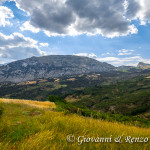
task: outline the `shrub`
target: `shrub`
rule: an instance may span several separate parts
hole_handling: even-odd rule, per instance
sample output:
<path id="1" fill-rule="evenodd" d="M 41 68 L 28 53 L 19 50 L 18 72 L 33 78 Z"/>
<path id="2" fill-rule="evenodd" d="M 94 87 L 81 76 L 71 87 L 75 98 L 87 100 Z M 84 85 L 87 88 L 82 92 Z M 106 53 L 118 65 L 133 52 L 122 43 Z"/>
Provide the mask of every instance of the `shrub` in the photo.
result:
<path id="1" fill-rule="evenodd" d="M 62 102 L 63 103 L 67 103 L 65 100 L 60 97 L 53 95 L 49 95 L 48 97 L 48 101 L 56 103 Z"/>

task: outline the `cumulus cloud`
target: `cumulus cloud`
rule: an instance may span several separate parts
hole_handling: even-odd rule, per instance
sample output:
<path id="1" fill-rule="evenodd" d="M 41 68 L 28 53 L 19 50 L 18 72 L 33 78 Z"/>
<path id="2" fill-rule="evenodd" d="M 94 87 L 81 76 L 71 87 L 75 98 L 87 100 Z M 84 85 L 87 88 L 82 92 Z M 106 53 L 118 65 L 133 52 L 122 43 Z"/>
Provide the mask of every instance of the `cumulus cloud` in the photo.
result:
<path id="1" fill-rule="evenodd" d="M 150 20 L 149 5 L 149 0 L 106 0 L 108 1 L 100 0 L 60 0 L 42 0 L 42 4 L 40 0 L 25 0 L 27 1 L 19 0 L 15 0 L 19 8 L 24 10 L 29 14 L 31 18 L 29 22 L 23 25 L 22 30 L 29 30 L 37 32 L 40 30 L 32 30 L 32 27 L 43 30 L 48 36 L 54 36 L 63 35 L 61 36 L 69 35 L 73 36 L 74 35 L 79 35 L 83 34 L 92 35 L 100 34 L 104 36 L 112 38 L 119 36 L 124 36 L 130 34 L 135 34 L 139 31 L 133 23 L 132 25 L 132 20 L 141 19 L 141 24 L 145 24 L 145 20 Z"/>
<path id="2" fill-rule="evenodd" d="M 128 5 L 127 17 L 132 20 L 139 19 L 140 21 L 140 25 L 147 25 L 145 24 L 149 23 L 150 19 L 150 6 L 149 8 L 150 4 L 150 0 L 134 0 L 130 1 L 128 0 L 129 6 Z"/>
<path id="3" fill-rule="evenodd" d="M 121 35 L 126 35 L 130 33 L 136 33 L 137 31 L 136 27 L 132 25 L 130 25 L 130 21 L 124 18 L 124 5 L 123 7 L 124 0 L 116 1 L 118 0 L 109 0 L 105 1 L 101 0 L 93 0 L 95 1 L 85 0 L 81 1 L 79 0 L 73 1 L 75 0 L 68 0 L 67 2 L 68 4 L 76 13 L 78 17 L 77 22 L 75 25 L 75 28 L 83 33 L 92 34 L 101 34 L 108 37 L 113 37 Z"/>
<path id="4" fill-rule="evenodd" d="M 119 36 L 125 36 L 129 34 L 136 34 L 138 31 L 137 27 L 131 21 L 140 19 L 140 25 L 146 25 L 150 20 L 150 8 L 149 10 L 150 1 L 148 0 L 106 0 L 108 1 L 100 0 L 59 0 L 43 0 L 41 3 L 41 0 L 15 0 L 17 7 L 27 12 L 30 17 L 30 21 L 25 22 L 20 29 L 23 31 L 25 30 L 29 30 L 35 33 L 39 32 L 41 29 L 45 34 L 49 36 L 56 36 L 60 35 L 63 36 L 67 35 L 71 35 L 71 36 L 84 34 L 91 35 L 101 34 L 102 35 L 111 38 Z M 5 0 L 0 0 L 1 3 Z M 9 11 L 4 11 L 7 12 Z"/>
<path id="5" fill-rule="evenodd" d="M 12 25 L 10 21 L 8 20 L 14 17 L 13 12 L 8 8 L 4 6 L 0 6 L 0 26 L 6 27 L 4 26 L 8 25 Z"/>
<path id="6" fill-rule="evenodd" d="M 28 0 L 24 1 L 16 1 L 18 7 L 26 11 L 30 14 L 31 17 L 30 24 L 35 27 L 44 30 L 53 34 L 59 33 L 60 34 L 67 34 L 68 30 L 68 28 L 67 27 L 71 25 L 71 23 L 75 21 L 75 17 L 73 12 L 70 7 L 67 6 L 63 0 L 52 0 L 46 1 L 48 0 L 43 0 L 42 2 L 39 0 Z"/>
<path id="7" fill-rule="evenodd" d="M 3 61 L 5 60 L 7 62 L 13 60 L 23 59 L 26 58 L 34 56 L 40 56 L 45 55 L 45 52 L 41 51 L 37 45 L 38 42 L 28 37 L 24 37 L 22 34 L 18 33 L 14 33 L 8 36 L 1 33 L 0 34 L 0 59 L 3 59 Z"/>

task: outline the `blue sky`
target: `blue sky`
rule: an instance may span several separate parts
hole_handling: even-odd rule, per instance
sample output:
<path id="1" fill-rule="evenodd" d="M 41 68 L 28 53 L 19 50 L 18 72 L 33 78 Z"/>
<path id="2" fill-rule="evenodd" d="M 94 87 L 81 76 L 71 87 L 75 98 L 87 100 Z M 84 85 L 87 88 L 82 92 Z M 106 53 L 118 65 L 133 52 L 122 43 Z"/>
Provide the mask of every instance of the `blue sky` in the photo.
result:
<path id="1" fill-rule="evenodd" d="M 6 63 L 34 56 L 53 55 L 74 55 L 90 57 L 98 60 L 99 61 L 104 61 L 116 66 L 125 65 L 137 65 L 138 62 L 150 63 L 150 44 L 149 40 L 150 36 L 150 10 L 149 8 L 150 0 L 120 0 L 119 2 L 116 0 L 108 0 L 107 2 L 102 0 L 92 0 L 94 1 L 86 0 L 81 1 L 79 0 L 42 0 L 44 1 L 36 0 L 25 0 L 27 1 L 20 0 L 19 2 L 15 0 L 10 1 L 0 0 L 0 64 Z"/>

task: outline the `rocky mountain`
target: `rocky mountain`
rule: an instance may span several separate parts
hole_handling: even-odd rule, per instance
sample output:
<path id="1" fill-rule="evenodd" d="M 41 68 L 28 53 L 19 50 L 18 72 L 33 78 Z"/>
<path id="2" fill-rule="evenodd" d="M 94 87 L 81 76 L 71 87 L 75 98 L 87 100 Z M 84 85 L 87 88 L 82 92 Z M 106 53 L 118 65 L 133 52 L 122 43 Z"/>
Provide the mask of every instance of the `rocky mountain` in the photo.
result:
<path id="1" fill-rule="evenodd" d="M 150 64 L 142 63 L 144 62 L 139 62 L 139 64 L 137 66 L 138 68 L 143 69 L 149 69 L 150 68 Z"/>
<path id="2" fill-rule="evenodd" d="M 93 72 L 105 72 L 112 71 L 116 69 L 115 67 L 109 64 L 95 60 L 94 59 L 85 57 L 68 55 L 52 55 L 50 56 L 36 57 L 32 57 L 27 59 L 16 61 L 3 66 L 0 66 L 0 82 L 8 81 L 18 83 L 16 82 L 21 82 L 25 81 L 34 80 L 41 78 L 46 78 L 50 77 L 54 78 L 59 77 L 72 75 L 83 74 Z"/>
<path id="3" fill-rule="evenodd" d="M 117 67 L 118 72 L 119 71 L 126 72 L 134 72 L 138 70 L 139 71 L 145 70 L 146 69 L 150 69 L 150 64 L 142 63 L 144 62 L 139 62 L 137 66 L 121 66 Z"/>

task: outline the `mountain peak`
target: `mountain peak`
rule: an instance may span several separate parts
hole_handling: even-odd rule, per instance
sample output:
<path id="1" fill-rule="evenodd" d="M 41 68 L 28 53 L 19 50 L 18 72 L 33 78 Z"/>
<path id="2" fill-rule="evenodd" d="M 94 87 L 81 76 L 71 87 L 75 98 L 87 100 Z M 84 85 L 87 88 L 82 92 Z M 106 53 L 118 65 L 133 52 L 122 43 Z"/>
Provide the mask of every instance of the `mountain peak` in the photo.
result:
<path id="1" fill-rule="evenodd" d="M 150 68 L 150 64 L 142 63 L 144 62 L 139 62 L 137 66 L 138 68 L 142 69 L 146 69 Z"/>

